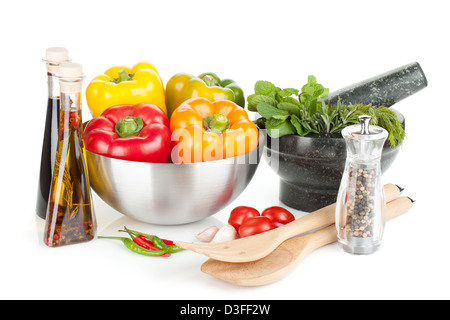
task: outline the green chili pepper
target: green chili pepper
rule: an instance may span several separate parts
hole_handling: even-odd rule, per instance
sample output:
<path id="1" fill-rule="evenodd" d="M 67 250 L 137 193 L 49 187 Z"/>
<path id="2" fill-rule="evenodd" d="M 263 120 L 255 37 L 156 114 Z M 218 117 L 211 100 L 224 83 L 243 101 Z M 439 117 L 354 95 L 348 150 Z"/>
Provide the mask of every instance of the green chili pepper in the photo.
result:
<path id="1" fill-rule="evenodd" d="M 184 250 L 185 249 L 175 245 L 169 245 L 165 244 L 163 240 L 158 237 L 157 236 L 144 233 L 129 229 L 128 228 L 124 226 L 124 230 L 118 230 L 120 231 L 124 231 L 130 233 L 130 232 L 138 236 L 141 235 L 151 240 L 158 249 L 171 253 L 175 253 Z M 156 238 L 156 243 L 155 241 Z"/>
<path id="2" fill-rule="evenodd" d="M 181 251 L 182 251 L 185 249 L 175 245 L 166 245 L 167 247 L 167 252 L 171 253 L 175 253 Z"/>
<path id="3" fill-rule="evenodd" d="M 161 250 L 167 250 L 167 248 L 168 246 L 158 237 L 154 235 L 152 238 L 150 238 L 153 243 L 154 243 L 155 247 L 156 247 Z"/>
<path id="4" fill-rule="evenodd" d="M 121 240 L 128 249 L 134 252 L 142 255 L 151 256 L 159 256 L 164 254 L 168 252 L 167 251 L 161 250 L 162 251 L 149 250 L 142 247 L 138 245 L 130 239 L 129 238 L 121 237 L 108 237 L 98 236 L 98 238 L 109 239 Z"/>

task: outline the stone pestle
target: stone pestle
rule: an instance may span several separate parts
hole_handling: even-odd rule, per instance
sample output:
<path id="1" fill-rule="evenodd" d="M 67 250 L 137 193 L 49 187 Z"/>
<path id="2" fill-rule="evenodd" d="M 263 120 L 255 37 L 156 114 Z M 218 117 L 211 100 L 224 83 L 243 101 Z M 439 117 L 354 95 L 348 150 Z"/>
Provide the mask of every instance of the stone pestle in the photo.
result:
<path id="1" fill-rule="evenodd" d="M 356 103 L 369 104 L 376 106 L 384 106 L 389 107 L 425 88 L 428 82 L 424 73 L 419 63 L 413 62 L 368 79 L 343 88 L 339 90 L 330 93 L 328 97 L 325 101 L 335 105 L 340 98 L 342 104 Z"/>

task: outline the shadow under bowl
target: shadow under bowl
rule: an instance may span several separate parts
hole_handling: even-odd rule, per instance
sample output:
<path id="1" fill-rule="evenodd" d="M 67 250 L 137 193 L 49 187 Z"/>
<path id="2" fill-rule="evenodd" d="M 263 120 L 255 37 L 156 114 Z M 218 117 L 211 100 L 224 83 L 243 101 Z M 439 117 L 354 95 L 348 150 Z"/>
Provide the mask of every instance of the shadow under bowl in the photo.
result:
<path id="1" fill-rule="evenodd" d="M 306 212 L 311 212 L 336 202 L 337 197 L 346 161 L 346 144 L 344 138 L 339 135 L 335 137 L 287 135 L 277 139 L 268 138 L 264 156 L 269 165 L 280 177 L 280 183 L 279 198 L 281 202 L 292 208 Z M 392 147 L 387 141 L 383 148 L 381 160 L 381 169 L 383 173 L 392 165 L 400 150 L 400 146 Z M 404 128 L 406 118 L 396 110 L 392 109 L 396 114 Z"/>

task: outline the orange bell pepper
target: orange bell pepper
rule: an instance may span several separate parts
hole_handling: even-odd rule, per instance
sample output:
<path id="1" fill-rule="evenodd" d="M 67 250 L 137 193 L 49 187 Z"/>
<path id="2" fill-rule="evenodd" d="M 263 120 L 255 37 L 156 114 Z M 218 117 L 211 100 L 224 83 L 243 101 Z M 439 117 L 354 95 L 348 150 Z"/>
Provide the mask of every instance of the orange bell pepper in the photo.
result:
<path id="1" fill-rule="evenodd" d="M 210 161 L 233 157 L 250 152 L 257 147 L 259 134 L 256 126 L 253 122 L 249 120 L 247 112 L 235 103 L 228 100 L 220 100 L 212 102 L 206 98 L 198 97 L 187 100 L 182 103 L 172 114 L 170 121 L 170 128 L 172 132 L 172 139 L 174 143 L 174 147 L 172 151 L 172 161 L 175 163 L 186 163 Z"/>

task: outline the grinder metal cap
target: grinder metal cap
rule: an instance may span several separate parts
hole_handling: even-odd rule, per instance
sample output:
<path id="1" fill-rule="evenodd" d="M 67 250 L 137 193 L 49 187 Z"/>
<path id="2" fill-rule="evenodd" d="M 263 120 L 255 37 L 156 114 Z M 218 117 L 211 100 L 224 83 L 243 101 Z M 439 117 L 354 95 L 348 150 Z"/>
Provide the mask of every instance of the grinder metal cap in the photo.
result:
<path id="1" fill-rule="evenodd" d="M 383 146 L 388 135 L 388 131 L 382 127 L 370 124 L 372 117 L 368 115 L 359 116 L 360 124 L 345 127 L 340 134 L 345 138 L 347 149 L 347 156 L 355 160 L 366 162 L 373 161 L 381 157 Z"/>
<path id="2" fill-rule="evenodd" d="M 59 67 L 59 76 L 60 82 L 61 92 L 70 93 L 75 93 L 81 91 L 83 76 L 82 65 L 78 63 L 68 62 L 62 62 Z"/>

